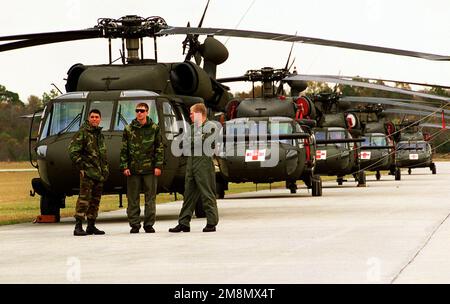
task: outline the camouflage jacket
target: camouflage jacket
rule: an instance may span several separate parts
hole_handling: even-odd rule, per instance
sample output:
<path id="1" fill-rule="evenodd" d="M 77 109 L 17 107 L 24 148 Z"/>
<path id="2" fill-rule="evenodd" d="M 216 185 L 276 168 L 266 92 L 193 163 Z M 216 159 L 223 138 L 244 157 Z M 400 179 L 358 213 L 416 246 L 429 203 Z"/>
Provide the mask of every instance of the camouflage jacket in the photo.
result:
<path id="1" fill-rule="evenodd" d="M 101 132 L 102 127 L 93 127 L 86 121 L 79 130 L 73 137 L 68 148 L 70 157 L 73 163 L 77 169 L 85 171 L 85 173 L 89 178 L 100 181 L 105 181 L 109 174 L 106 151 L 106 147 L 103 134 Z"/>
<path id="2" fill-rule="evenodd" d="M 131 174 L 153 174 L 155 168 L 161 169 L 163 165 L 164 150 L 161 138 L 160 129 L 157 124 L 153 123 L 151 119 L 147 116 L 147 123 L 142 125 L 135 119 L 130 124 L 125 127 L 122 138 L 122 146 L 120 156 L 120 170 L 130 169 Z"/>

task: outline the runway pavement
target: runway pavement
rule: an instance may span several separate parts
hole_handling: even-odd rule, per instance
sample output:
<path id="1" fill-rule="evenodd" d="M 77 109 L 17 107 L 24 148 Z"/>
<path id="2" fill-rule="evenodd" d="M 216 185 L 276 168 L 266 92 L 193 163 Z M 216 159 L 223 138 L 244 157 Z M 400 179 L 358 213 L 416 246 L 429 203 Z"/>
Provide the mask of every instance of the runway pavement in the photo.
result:
<path id="1" fill-rule="evenodd" d="M 59 224 L 21 224 L 0 227 L 0 283 L 450 283 L 450 219 L 450 162 L 437 163 L 437 175 L 432 175 L 429 169 L 415 169 L 409 176 L 404 169 L 401 181 L 395 181 L 393 176 L 382 176 L 381 182 L 369 175 L 367 187 L 358 189 L 353 181 L 340 186 L 333 182 L 324 182 L 323 197 L 313 197 L 303 188 L 293 196 L 286 189 L 231 195 L 219 201 L 220 222 L 216 233 L 202 233 L 206 219 L 193 219 L 190 233 L 170 234 L 167 229 L 176 225 L 181 202 L 157 205 L 156 233 L 130 235 L 125 210 L 101 213 L 97 226 L 108 233 L 103 236 L 73 237 L 74 219 L 65 219 Z"/>

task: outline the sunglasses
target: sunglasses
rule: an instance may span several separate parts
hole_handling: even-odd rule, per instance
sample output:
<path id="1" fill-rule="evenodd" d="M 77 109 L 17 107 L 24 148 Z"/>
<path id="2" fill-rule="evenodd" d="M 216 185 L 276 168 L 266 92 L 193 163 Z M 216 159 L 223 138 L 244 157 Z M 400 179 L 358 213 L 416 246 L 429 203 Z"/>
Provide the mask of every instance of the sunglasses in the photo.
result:
<path id="1" fill-rule="evenodd" d="M 136 109 L 135 112 L 138 113 L 143 113 L 147 111 L 144 109 Z"/>

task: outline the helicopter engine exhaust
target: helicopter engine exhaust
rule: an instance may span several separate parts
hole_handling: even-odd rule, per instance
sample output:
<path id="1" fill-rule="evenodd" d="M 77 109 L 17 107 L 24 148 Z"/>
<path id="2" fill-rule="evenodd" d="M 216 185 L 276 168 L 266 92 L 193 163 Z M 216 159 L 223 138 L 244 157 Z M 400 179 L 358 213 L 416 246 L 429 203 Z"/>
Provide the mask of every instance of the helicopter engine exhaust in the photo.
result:
<path id="1" fill-rule="evenodd" d="M 176 93 L 181 95 L 198 96 L 205 100 L 209 100 L 213 97 L 214 93 L 209 75 L 197 65 L 189 61 L 183 63 L 177 64 L 173 67 L 170 73 L 170 79 L 173 87 Z"/>

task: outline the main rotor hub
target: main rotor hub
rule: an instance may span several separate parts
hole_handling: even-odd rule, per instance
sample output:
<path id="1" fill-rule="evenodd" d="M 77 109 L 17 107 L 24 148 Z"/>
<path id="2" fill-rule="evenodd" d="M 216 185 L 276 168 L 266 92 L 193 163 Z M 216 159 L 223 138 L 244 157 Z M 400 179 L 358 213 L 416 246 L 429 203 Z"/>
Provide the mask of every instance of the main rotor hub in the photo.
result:
<path id="1" fill-rule="evenodd" d="M 145 18 L 135 15 L 128 15 L 118 19 L 102 18 L 98 19 L 98 25 L 95 27 L 102 29 L 104 37 L 109 38 L 121 38 L 128 39 L 132 38 L 155 37 L 155 33 L 163 29 L 168 27 L 167 23 L 162 17 L 156 16 L 149 17 Z"/>

